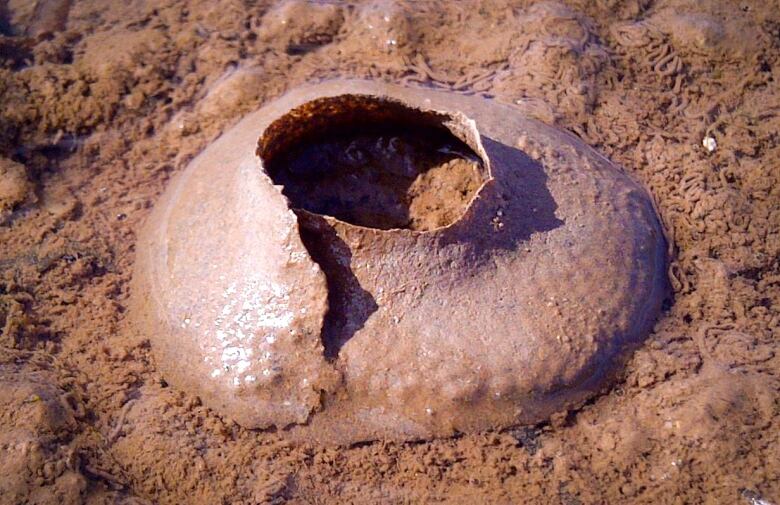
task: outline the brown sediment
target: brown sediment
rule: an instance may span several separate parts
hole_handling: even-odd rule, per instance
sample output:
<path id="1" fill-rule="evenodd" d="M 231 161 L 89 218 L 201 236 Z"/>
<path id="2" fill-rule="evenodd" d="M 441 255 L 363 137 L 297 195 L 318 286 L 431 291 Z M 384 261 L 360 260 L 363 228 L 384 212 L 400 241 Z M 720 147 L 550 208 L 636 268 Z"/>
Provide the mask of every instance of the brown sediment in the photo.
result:
<path id="1" fill-rule="evenodd" d="M 31 203 L 35 198 L 34 187 L 24 166 L 6 158 L 0 158 L 0 224 L 15 210 L 25 203 Z"/>
<path id="2" fill-rule="evenodd" d="M 311 2 L 304 0 L 273 2 L 147 0 L 143 2 L 12 0 L 0 3 L 0 154 L 17 165 L 10 180 L 4 177 L 0 243 L 0 503 L 568 503 L 780 503 L 778 372 L 780 213 L 777 133 L 780 129 L 778 11 L 772 2 L 715 0 L 483 2 Z M 128 286 L 133 268 L 137 231 L 175 175 L 240 118 L 301 84 L 334 77 L 367 78 L 488 96 L 576 134 L 649 188 L 671 242 L 669 274 L 675 296 L 643 345 L 634 352 L 616 385 L 580 408 L 554 415 L 552 422 L 412 443 L 375 442 L 337 449 L 289 443 L 289 433 L 245 429 L 164 380 L 147 337 L 128 328 Z M 701 147 L 705 135 L 717 141 L 714 152 Z M 526 146 L 522 150 L 545 157 L 544 147 Z M 317 255 L 303 230 L 303 249 Z"/>

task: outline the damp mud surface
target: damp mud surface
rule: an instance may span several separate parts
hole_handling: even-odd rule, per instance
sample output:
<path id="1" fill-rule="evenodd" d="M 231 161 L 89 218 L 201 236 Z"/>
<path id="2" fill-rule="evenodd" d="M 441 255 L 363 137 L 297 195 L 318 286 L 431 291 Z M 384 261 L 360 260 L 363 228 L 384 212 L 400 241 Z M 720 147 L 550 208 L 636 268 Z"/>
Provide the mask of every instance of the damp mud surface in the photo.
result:
<path id="1" fill-rule="evenodd" d="M 0 392 L 0 503 L 662 503 L 780 503 L 780 355 L 780 144 L 780 21 L 776 2 L 657 0 L 594 1 L 366 2 L 132 1 L 0 1 Z M 128 324 L 128 300 L 138 231 L 174 175 L 242 117 L 299 85 L 335 77 L 369 79 L 484 96 L 532 112 L 538 119 L 571 132 L 621 166 L 652 193 L 671 245 L 668 275 L 673 291 L 651 335 L 634 353 L 615 386 L 577 410 L 560 412 L 541 424 L 411 443 L 377 441 L 341 448 L 292 443 L 280 432 L 245 429 L 165 382 L 147 337 Z M 457 149 L 417 161 L 430 167 L 400 185 L 367 180 L 404 210 L 380 217 L 388 228 L 440 226 L 415 220 L 414 205 L 441 209 L 439 223 L 460 212 L 475 184 L 470 153 Z M 349 167 L 358 175 L 386 150 L 363 145 L 360 134 L 318 137 L 317 155 L 353 142 L 367 156 Z M 326 179 L 334 199 L 319 202 L 300 184 L 291 198 L 339 209 L 345 193 L 360 199 L 347 180 Z M 460 166 L 458 181 L 443 180 L 436 170 L 449 162 Z M 401 151 L 416 157 L 416 139 L 398 136 Z M 453 195 L 433 202 L 424 197 L 437 184 Z M 545 146 L 525 145 L 517 145 L 535 159 L 545 157 Z M 337 154 L 318 165 L 324 171 L 347 162 Z M 290 161 L 312 154 L 291 149 Z"/>

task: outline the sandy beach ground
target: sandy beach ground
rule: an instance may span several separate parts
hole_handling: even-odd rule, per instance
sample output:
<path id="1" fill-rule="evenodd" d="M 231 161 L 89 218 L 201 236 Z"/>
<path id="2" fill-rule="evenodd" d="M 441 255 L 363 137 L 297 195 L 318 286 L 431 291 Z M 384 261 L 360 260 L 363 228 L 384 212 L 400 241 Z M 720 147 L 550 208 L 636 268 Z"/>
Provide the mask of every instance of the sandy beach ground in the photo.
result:
<path id="1" fill-rule="evenodd" d="M 775 1 L 717 0 L 413 1 L 334 2 L 222 0 L 1 0 L 0 5 L 0 503 L 176 504 L 329 503 L 559 503 L 563 505 L 633 503 L 729 503 L 751 505 L 780 503 L 780 55 L 780 5 Z M 635 353 L 615 387 L 576 411 L 559 413 L 542 425 L 415 443 L 372 442 L 342 449 L 292 444 L 280 433 L 247 430 L 201 405 L 196 397 L 169 386 L 156 368 L 149 340 L 127 324 L 128 283 L 133 271 L 135 234 L 173 175 L 242 116 L 297 85 L 334 77 L 357 77 L 485 95 L 499 101 L 533 108 L 539 119 L 574 133 L 641 181 L 652 194 L 672 245 L 669 278 L 675 293 L 645 344 Z"/>

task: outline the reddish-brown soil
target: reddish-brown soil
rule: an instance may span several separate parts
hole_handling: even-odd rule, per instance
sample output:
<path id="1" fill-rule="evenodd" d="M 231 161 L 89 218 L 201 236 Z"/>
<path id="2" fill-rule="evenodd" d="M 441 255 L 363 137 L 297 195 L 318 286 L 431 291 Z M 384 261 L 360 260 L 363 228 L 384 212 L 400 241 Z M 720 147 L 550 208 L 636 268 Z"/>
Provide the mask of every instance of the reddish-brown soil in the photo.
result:
<path id="1" fill-rule="evenodd" d="M 780 504 L 780 87 L 780 9 L 776 1 L 695 0 L 414 2 L 195 1 L 5 0 L 0 1 L 0 410 L 0 503 L 707 503 Z M 127 325 L 128 281 L 132 275 L 135 233 L 173 174 L 241 116 L 298 84 L 333 76 L 370 78 L 484 94 L 501 101 L 533 106 L 542 120 L 567 128 L 623 166 L 651 190 L 673 245 L 669 274 L 675 296 L 644 346 L 635 353 L 617 387 L 575 412 L 562 412 L 545 425 L 417 443 L 368 443 L 341 449 L 293 445 L 280 434 L 247 430 L 203 407 L 196 398 L 168 386 L 157 371 L 147 338 Z"/>

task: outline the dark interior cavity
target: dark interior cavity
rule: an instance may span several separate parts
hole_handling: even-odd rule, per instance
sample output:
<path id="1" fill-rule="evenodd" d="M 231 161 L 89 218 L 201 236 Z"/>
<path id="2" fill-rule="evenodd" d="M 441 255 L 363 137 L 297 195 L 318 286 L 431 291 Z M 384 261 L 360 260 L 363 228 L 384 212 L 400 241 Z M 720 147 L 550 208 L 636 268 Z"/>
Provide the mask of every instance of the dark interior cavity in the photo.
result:
<path id="1" fill-rule="evenodd" d="M 345 95 L 315 100 L 295 109 L 272 124 L 259 141 L 258 153 L 269 176 L 282 190 L 294 209 L 303 209 L 312 213 L 331 216 L 351 224 L 380 229 L 405 229 L 426 231 L 446 226 L 458 220 L 487 177 L 479 156 L 447 128 L 446 123 L 452 119 L 449 115 L 412 109 L 398 102 L 368 96 Z"/>

